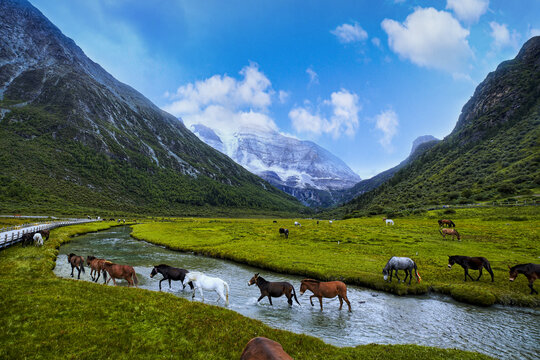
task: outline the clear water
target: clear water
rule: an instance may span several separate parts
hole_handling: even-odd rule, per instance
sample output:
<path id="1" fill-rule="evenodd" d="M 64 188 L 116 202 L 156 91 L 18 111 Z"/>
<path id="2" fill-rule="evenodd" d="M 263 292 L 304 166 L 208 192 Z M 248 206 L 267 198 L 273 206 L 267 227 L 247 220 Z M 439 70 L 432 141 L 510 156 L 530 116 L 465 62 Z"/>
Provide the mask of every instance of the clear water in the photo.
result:
<path id="1" fill-rule="evenodd" d="M 482 352 L 501 359 L 538 359 L 540 355 L 540 311 L 535 309 L 494 306 L 486 309 L 456 302 L 447 297 L 435 296 L 402 297 L 353 286 L 348 286 L 348 296 L 354 312 L 349 313 L 345 303 L 343 311 L 338 311 L 339 303 L 337 299 L 323 299 L 324 312 L 320 311 L 318 300 L 314 299 L 314 308 L 309 303 L 309 292 L 299 297 L 299 285 L 302 277 L 278 274 L 222 260 L 173 251 L 130 238 L 130 227 L 120 227 L 105 231 L 84 235 L 61 247 L 54 273 L 61 277 L 70 277 L 71 269 L 67 262 L 67 254 L 72 252 L 83 256 L 92 255 L 119 263 L 135 266 L 141 288 L 158 291 L 158 284 L 162 277 L 158 274 L 152 280 L 149 276 L 153 266 L 163 263 L 193 271 L 200 271 L 227 281 L 230 287 L 230 309 L 248 317 L 260 320 L 272 327 L 311 335 L 337 346 L 353 346 L 372 343 L 387 344 L 415 344 Z M 289 308 L 285 297 L 274 298 L 272 307 L 266 298 L 257 303 L 260 293 L 256 285 L 250 287 L 246 284 L 256 271 L 268 281 L 288 281 L 294 285 L 301 307 L 295 303 Z M 183 292 L 180 282 L 172 281 L 172 290 L 168 286 L 168 281 L 163 281 L 162 290 L 191 300 L 191 292 L 188 287 Z M 216 305 L 218 295 L 214 292 L 205 292 L 205 303 Z M 91 281 L 88 267 L 85 274 L 81 274 L 81 280 Z M 127 281 L 116 281 L 121 286 L 127 286 Z M 194 301 L 201 301 L 198 291 Z M 222 301 L 217 305 L 224 306 Z"/>

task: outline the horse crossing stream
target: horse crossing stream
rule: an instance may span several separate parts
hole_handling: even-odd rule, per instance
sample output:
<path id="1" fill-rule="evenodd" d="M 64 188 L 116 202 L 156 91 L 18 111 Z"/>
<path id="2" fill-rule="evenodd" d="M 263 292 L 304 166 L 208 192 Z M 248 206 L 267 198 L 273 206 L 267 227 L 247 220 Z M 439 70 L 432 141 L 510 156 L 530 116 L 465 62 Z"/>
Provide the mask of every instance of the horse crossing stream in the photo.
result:
<path id="1" fill-rule="evenodd" d="M 387 344 L 415 344 L 482 352 L 500 359 L 537 359 L 540 352 L 540 310 L 497 306 L 482 308 L 456 302 L 449 298 L 440 296 L 414 296 L 402 297 L 348 285 L 348 296 L 354 312 L 338 311 L 339 299 L 323 299 L 324 312 L 320 311 L 317 298 L 312 308 L 309 302 L 309 291 L 300 297 L 299 288 L 302 277 L 274 273 L 222 260 L 173 251 L 130 238 L 130 227 L 118 227 L 104 231 L 83 235 L 60 247 L 55 274 L 61 277 L 70 277 L 71 268 L 67 261 L 67 254 L 72 252 L 83 256 L 92 255 L 118 263 L 134 265 L 139 281 L 139 287 L 151 290 L 158 291 L 158 282 L 163 277 L 159 274 L 152 279 L 150 273 L 154 265 L 163 263 L 192 271 L 198 271 L 225 280 L 230 286 L 230 309 L 248 317 L 260 320 L 272 327 L 311 335 L 337 346 L 354 346 L 372 343 Z M 268 281 L 288 281 L 294 285 L 301 307 L 296 304 L 289 308 L 285 297 L 274 298 L 272 307 L 266 298 L 257 303 L 260 292 L 255 285 L 248 287 L 247 283 L 256 271 Z M 187 286 L 184 292 L 180 283 L 173 281 L 171 291 L 165 280 L 162 284 L 163 291 L 171 292 L 180 297 L 191 299 L 191 292 Z M 215 304 L 218 297 L 216 293 L 205 291 L 205 303 Z M 81 273 L 81 280 L 91 281 L 88 267 L 85 274 Z M 127 281 L 116 281 L 121 286 L 127 286 Z M 195 300 L 201 301 L 198 291 Z M 225 306 L 222 300 L 219 305 Z"/>

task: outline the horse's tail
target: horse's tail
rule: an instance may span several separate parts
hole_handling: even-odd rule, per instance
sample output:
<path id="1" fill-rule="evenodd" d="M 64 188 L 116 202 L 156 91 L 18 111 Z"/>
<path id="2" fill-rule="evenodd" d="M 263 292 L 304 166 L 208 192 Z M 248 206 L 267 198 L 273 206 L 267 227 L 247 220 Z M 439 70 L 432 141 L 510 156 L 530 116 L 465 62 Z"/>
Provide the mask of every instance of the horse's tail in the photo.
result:
<path id="1" fill-rule="evenodd" d="M 293 294 L 294 298 L 298 305 L 300 305 L 300 304 L 297 299 L 296 294 L 294 287 L 295 286 L 292 286 Z"/>
<path id="2" fill-rule="evenodd" d="M 417 282 L 420 283 L 422 279 L 418 271 L 417 270 L 417 266 L 415 262 L 414 266 L 415 274 L 417 278 Z"/>
<path id="3" fill-rule="evenodd" d="M 138 283 L 138 280 L 135 270 L 133 272 L 133 277 L 134 283 L 137 287 Z"/>
<path id="4" fill-rule="evenodd" d="M 229 306 L 229 287 L 228 283 L 224 281 L 224 286 L 226 290 L 226 305 Z"/>

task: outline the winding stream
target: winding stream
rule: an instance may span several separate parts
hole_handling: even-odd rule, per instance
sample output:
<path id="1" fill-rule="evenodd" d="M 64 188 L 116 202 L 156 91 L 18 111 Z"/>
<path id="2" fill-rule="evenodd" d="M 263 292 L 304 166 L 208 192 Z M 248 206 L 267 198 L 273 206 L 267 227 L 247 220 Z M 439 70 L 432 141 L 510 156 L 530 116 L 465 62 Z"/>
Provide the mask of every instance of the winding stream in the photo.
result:
<path id="1" fill-rule="evenodd" d="M 162 263 L 194 271 L 200 271 L 227 281 L 230 287 L 230 309 L 248 317 L 260 320 L 272 327 L 311 335 L 337 346 L 354 346 L 372 343 L 387 344 L 415 344 L 482 352 L 501 359 L 538 359 L 540 352 L 540 310 L 497 306 L 482 308 L 456 302 L 449 298 L 440 296 L 415 296 L 402 297 L 348 285 L 348 296 L 354 311 L 348 314 L 344 303 L 344 310 L 338 311 L 339 303 L 337 299 L 323 299 L 324 312 L 319 311 L 318 299 L 314 299 L 314 308 L 309 303 L 309 292 L 299 297 L 299 285 L 302 277 L 274 273 L 222 260 L 173 251 L 130 238 L 130 227 L 118 227 L 109 230 L 80 236 L 60 248 L 55 273 L 61 277 L 70 277 L 71 268 L 67 262 L 67 254 L 72 252 L 83 256 L 92 255 L 119 263 L 133 265 L 137 273 L 140 287 L 158 291 L 159 273 L 153 280 L 149 276 L 153 266 Z M 301 307 L 296 304 L 289 308 L 285 297 L 273 299 L 274 306 L 270 306 L 266 298 L 257 303 L 260 293 L 256 286 L 247 287 L 247 282 L 255 272 L 260 272 L 263 277 L 270 281 L 289 281 L 294 285 Z M 168 281 L 163 281 L 162 289 L 187 299 L 191 299 L 189 288 L 182 292 L 180 282 L 172 282 L 172 289 L 168 289 Z M 217 294 L 213 292 L 205 292 L 205 303 L 216 304 Z M 80 278 L 90 282 L 89 268 Z M 127 286 L 126 281 L 118 281 L 119 286 Z M 201 301 L 198 291 L 195 300 Z"/>

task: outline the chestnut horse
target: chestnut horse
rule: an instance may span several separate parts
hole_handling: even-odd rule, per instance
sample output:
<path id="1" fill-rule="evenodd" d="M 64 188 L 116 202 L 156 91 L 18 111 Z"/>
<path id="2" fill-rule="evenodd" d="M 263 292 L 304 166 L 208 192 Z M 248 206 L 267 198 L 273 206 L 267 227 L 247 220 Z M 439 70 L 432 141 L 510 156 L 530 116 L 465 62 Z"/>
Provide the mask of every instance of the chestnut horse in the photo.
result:
<path id="1" fill-rule="evenodd" d="M 534 294 L 534 293 L 538 294 L 538 291 L 533 288 L 533 284 L 536 279 L 540 278 L 540 264 L 527 263 L 529 264 L 523 264 L 512 266 L 514 267 L 509 267 L 509 280 L 513 282 L 520 273 L 525 275 L 529 281 L 529 285 L 528 285 L 531 290 L 530 295 Z"/>
<path id="2" fill-rule="evenodd" d="M 281 345 L 277 342 L 264 337 L 255 337 L 248 342 L 242 353 L 240 360 L 293 360 L 293 358 L 286 353 Z"/>
<path id="3" fill-rule="evenodd" d="M 115 286 L 116 286 L 115 278 L 121 278 L 125 279 L 128 283 L 128 287 L 133 285 L 134 283 L 137 288 L 138 280 L 135 270 L 132 266 L 126 265 L 115 264 L 109 261 L 105 261 L 103 264 L 103 269 L 108 273 L 110 278 L 105 282 L 108 283 L 112 277 L 112 279 Z"/>
<path id="4" fill-rule="evenodd" d="M 91 269 L 90 275 L 91 275 L 93 281 L 96 282 L 98 281 L 101 274 L 103 271 L 104 283 L 106 283 L 107 277 L 107 272 L 103 269 L 103 265 L 106 260 L 97 258 L 94 256 L 87 256 L 87 264 Z"/>
<path id="5" fill-rule="evenodd" d="M 453 229 L 443 228 L 439 230 L 440 234 L 442 235 L 445 240 L 446 236 L 447 235 L 451 235 L 453 240 L 455 235 L 456 237 L 457 235 L 457 239 L 460 240 L 460 235 L 457 230 Z"/>
<path id="6" fill-rule="evenodd" d="M 351 306 L 349 301 L 347 297 L 347 289 L 346 284 L 340 281 L 321 282 L 317 280 L 311 279 L 305 279 L 301 281 L 300 295 L 303 295 L 306 290 L 310 290 L 314 295 L 310 296 L 310 302 L 313 307 L 312 297 L 316 297 L 319 299 L 321 311 L 323 310 L 322 299 L 323 297 L 328 298 L 333 298 L 338 296 L 340 303 L 339 311 L 342 309 L 343 301 L 344 299 L 347 304 L 349 308 L 349 312 L 352 312 Z"/>
<path id="7" fill-rule="evenodd" d="M 454 227 L 455 229 L 455 223 L 453 221 L 446 219 L 437 220 L 440 227 L 444 227 L 446 225 L 448 227 Z"/>
<path id="8" fill-rule="evenodd" d="M 300 303 L 298 302 L 294 288 L 291 283 L 285 282 L 268 282 L 257 273 L 252 277 L 248 283 L 248 286 L 255 284 L 259 287 L 261 294 L 257 301 L 258 303 L 263 297 L 267 296 L 271 305 L 273 305 L 272 302 L 271 297 L 281 297 L 284 293 L 288 300 L 289 305 L 292 306 L 293 302 L 292 299 L 293 295 L 295 300 L 300 306 Z"/>
<path id="9" fill-rule="evenodd" d="M 75 277 L 74 276 L 73 272 L 76 267 L 78 271 L 78 279 L 80 279 L 80 274 L 82 269 L 83 274 L 85 272 L 84 267 L 84 258 L 73 253 L 68 254 L 68 262 L 71 266 L 72 270 L 71 273 L 71 277 Z"/>

